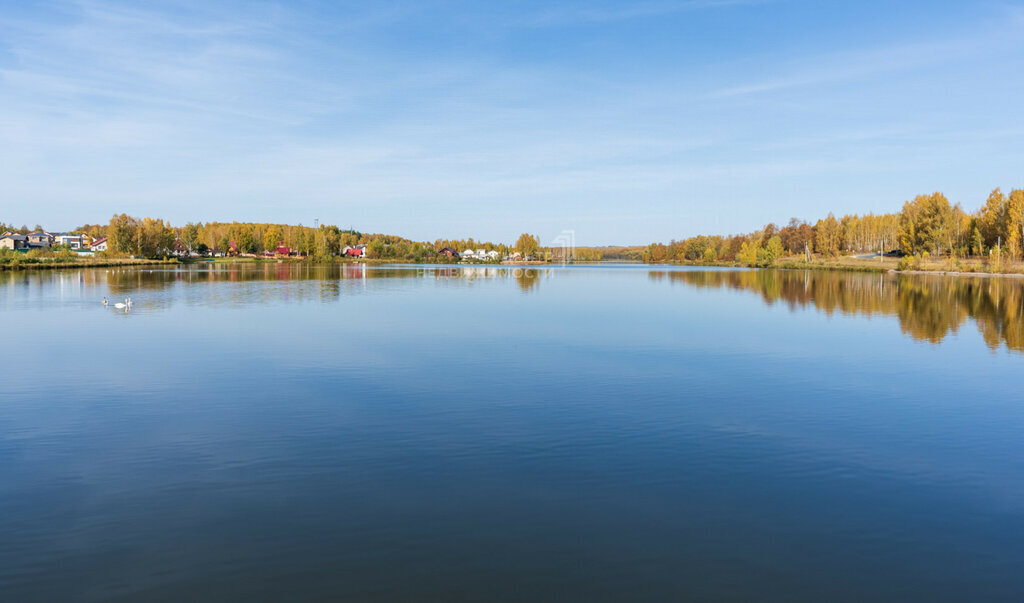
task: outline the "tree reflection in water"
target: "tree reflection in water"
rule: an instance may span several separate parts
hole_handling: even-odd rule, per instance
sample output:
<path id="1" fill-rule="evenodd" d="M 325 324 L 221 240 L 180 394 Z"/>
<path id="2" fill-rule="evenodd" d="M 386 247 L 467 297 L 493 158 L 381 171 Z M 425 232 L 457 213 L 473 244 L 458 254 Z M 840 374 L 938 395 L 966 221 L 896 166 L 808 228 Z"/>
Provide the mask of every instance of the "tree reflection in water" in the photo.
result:
<path id="1" fill-rule="evenodd" d="M 727 288 L 757 292 L 767 304 L 786 303 L 792 308 L 812 306 L 828 314 L 893 315 L 898 317 L 903 332 L 916 340 L 939 343 L 950 333 L 956 333 L 968 319 L 973 320 L 988 346 L 995 351 L 1002 344 L 1015 351 L 1024 351 L 1024 284 L 1020 279 L 999 277 L 883 274 L 839 272 L 766 270 L 686 270 L 686 271 L 653 271 L 650 278 L 699 287 Z"/>

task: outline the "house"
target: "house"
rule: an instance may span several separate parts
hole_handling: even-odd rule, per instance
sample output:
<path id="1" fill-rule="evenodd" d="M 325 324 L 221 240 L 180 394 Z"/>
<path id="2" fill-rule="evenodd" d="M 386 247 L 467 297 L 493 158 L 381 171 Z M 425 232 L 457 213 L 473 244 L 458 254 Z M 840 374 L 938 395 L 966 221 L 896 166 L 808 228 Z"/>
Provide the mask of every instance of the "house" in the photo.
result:
<path id="1" fill-rule="evenodd" d="M 48 247 L 52 246 L 54 239 L 49 233 L 38 231 L 27 235 L 29 247 Z"/>
<path id="2" fill-rule="evenodd" d="M 28 248 L 28 237 L 24 235 L 10 233 L 6 233 L 0 237 L 0 249 L 21 250 Z"/>
<path id="3" fill-rule="evenodd" d="M 459 258 L 460 254 L 451 247 L 444 247 L 437 252 L 439 255 L 443 255 L 449 257 L 455 258 Z"/>
<path id="4" fill-rule="evenodd" d="M 288 247 L 287 247 L 280 244 L 273 252 L 275 256 L 289 256 L 292 254 L 292 250 Z"/>
<path id="5" fill-rule="evenodd" d="M 108 247 L 108 240 L 105 236 L 100 238 L 96 239 L 91 243 L 90 248 L 93 251 L 98 252 L 102 252 L 107 251 Z"/>
<path id="6" fill-rule="evenodd" d="M 349 257 L 366 257 L 366 245 L 357 245 L 355 246 L 346 246 L 343 250 L 343 255 Z"/>
<path id="7" fill-rule="evenodd" d="M 55 233 L 51 235 L 51 245 L 64 245 L 75 250 L 82 248 L 82 237 L 79 235 L 68 233 Z"/>
<path id="8" fill-rule="evenodd" d="M 498 253 L 495 251 L 488 251 L 484 249 L 475 249 L 477 250 L 468 249 L 462 253 L 462 258 L 465 259 L 481 261 L 489 261 L 498 258 Z"/>

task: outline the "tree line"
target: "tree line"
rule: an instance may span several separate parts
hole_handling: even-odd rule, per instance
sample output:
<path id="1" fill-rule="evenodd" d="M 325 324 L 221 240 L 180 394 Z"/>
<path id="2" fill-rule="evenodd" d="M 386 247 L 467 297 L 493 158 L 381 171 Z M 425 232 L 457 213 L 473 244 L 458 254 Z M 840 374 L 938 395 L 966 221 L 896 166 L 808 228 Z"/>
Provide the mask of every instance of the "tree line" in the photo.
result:
<path id="1" fill-rule="evenodd" d="M 997 187 L 980 208 L 968 214 L 959 203 L 953 205 L 941 192 L 917 196 L 904 204 L 900 212 L 878 215 L 846 215 L 838 219 L 831 213 L 813 224 L 794 218 L 783 228 L 771 223 L 754 233 L 724 236 L 702 235 L 668 243 L 652 243 L 643 251 L 642 259 L 647 262 L 683 261 L 700 262 L 736 262 L 748 265 L 770 265 L 784 255 L 816 255 L 830 257 L 844 254 L 898 250 L 907 255 L 947 255 L 957 257 L 992 255 L 1013 260 L 1024 259 L 1024 189 L 1014 189 L 1007 196 Z"/>
<path id="2" fill-rule="evenodd" d="M 541 246 L 539 237 L 523 233 L 514 246 L 475 239 L 438 239 L 432 242 L 417 242 L 395 235 L 362 233 L 353 229 L 343 229 L 333 225 L 308 226 L 266 223 L 220 222 L 191 222 L 178 228 L 161 219 L 132 217 L 126 214 L 115 214 L 107 224 L 84 224 L 73 231 L 85 236 L 88 242 L 103 237 L 107 238 L 108 254 L 143 257 L 166 257 L 172 255 L 207 255 L 213 253 L 257 254 L 272 252 L 283 247 L 302 256 L 318 259 L 326 259 L 341 255 L 346 247 L 365 245 L 367 258 L 421 262 L 430 260 L 444 262 L 456 260 L 437 253 L 447 247 L 460 253 L 468 249 L 494 251 L 502 258 L 517 250 L 524 256 L 552 257 L 555 252 Z M 593 249 L 577 249 L 567 260 L 601 260 L 601 251 Z"/>

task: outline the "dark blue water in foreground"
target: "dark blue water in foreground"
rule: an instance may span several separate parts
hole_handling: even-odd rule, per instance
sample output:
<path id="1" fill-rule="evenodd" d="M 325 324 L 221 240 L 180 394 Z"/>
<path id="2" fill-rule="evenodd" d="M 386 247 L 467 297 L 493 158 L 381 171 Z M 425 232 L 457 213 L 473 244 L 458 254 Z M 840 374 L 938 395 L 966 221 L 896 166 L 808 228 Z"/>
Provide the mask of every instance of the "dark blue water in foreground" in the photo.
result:
<path id="1" fill-rule="evenodd" d="M 783 272 L 665 270 L 638 266 L 558 268 L 535 273 L 502 269 L 272 265 L 0 274 L 0 320 L 5 338 L 0 403 L 0 600 L 665 600 L 698 599 L 816 600 L 1010 600 L 1024 597 L 1024 302 L 1019 280 Z M 100 299 L 134 298 L 130 314 L 101 307 Z"/>

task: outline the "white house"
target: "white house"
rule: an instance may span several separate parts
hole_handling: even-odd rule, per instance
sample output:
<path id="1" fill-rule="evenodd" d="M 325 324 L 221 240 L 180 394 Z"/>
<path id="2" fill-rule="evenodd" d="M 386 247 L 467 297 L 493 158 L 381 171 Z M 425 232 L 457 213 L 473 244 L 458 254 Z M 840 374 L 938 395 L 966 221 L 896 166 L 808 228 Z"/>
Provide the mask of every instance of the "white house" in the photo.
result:
<path id="1" fill-rule="evenodd" d="M 488 251 L 484 249 L 475 249 L 477 250 L 468 249 L 461 254 L 462 259 L 485 261 L 498 259 L 499 255 L 496 251 Z"/>
<path id="2" fill-rule="evenodd" d="M 107 251 L 108 247 L 108 238 L 104 237 L 93 241 L 90 247 L 91 251 L 100 252 Z"/>
<path id="3" fill-rule="evenodd" d="M 80 249 L 82 246 L 82 239 L 81 235 L 78 235 L 66 233 L 56 233 L 52 235 L 53 237 L 54 245 L 65 245 L 73 249 Z"/>

